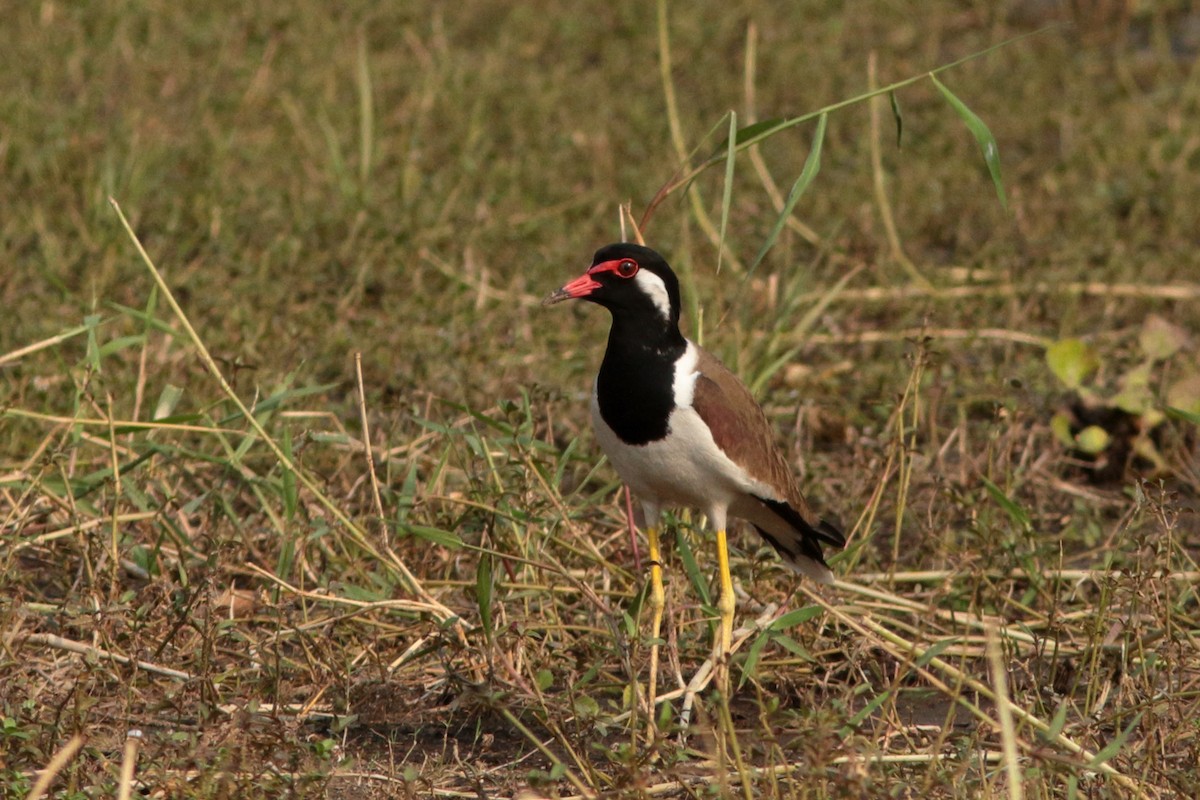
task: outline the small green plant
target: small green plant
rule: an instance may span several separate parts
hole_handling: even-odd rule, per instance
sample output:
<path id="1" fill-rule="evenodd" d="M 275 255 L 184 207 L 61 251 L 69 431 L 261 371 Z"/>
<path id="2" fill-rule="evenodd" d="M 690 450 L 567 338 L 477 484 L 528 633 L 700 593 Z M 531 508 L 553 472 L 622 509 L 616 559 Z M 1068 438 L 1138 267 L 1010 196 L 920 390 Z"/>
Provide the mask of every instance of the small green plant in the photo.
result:
<path id="1" fill-rule="evenodd" d="M 1138 334 L 1136 363 L 1112 379 L 1115 370 L 1095 348 L 1078 337 L 1059 340 L 1046 349 L 1046 363 L 1061 383 L 1073 394 L 1069 404 L 1052 417 L 1051 427 L 1057 439 L 1093 464 L 1100 478 L 1118 478 L 1134 455 L 1150 463 L 1158 472 L 1168 469 L 1157 443 L 1157 434 L 1168 415 L 1193 424 L 1200 423 L 1200 366 L 1186 330 L 1153 313 L 1146 318 Z M 1112 388 L 1104 386 L 1110 380 Z"/>

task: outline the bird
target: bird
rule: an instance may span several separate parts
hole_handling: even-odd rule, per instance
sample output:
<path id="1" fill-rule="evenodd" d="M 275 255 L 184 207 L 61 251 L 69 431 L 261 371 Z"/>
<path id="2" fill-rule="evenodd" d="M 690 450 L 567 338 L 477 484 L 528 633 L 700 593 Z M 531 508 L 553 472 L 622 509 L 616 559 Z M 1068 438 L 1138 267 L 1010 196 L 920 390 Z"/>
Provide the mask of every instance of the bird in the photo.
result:
<path id="1" fill-rule="evenodd" d="M 661 511 L 669 506 L 701 509 L 716 539 L 719 580 L 719 624 L 714 636 L 713 663 L 726 677 L 736 607 L 728 556 L 727 523 L 730 516 L 748 521 L 793 571 L 822 583 L 831 583 L 834 576 L 823 556 L 823 546 L 842 549 L 847 540 L 835 525 L 817 515 L 806 501 L 764 411 L 744 384 L 713 355 L 680 333 L 681 296 L 679 280 L 663 256 L 643 245 L 622 242 L 600 247 L 584 274 L 549 294 L 544 306 L 575 298 L 600 305 L 612 314 L 605 353 L 590 396 L 590 412 L 596 439 L 615 470 L 642 506 L 650 572 L 651 647 L 648 706 L 654 719 L 658 643 L 665 600 L 659 535 Z"/>

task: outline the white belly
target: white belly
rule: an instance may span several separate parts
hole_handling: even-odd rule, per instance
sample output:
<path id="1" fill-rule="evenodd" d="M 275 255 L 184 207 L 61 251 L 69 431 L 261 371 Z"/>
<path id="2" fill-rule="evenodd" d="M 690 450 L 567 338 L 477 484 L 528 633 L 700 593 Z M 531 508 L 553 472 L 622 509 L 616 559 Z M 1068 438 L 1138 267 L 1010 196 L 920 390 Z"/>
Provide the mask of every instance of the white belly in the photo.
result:
<path id="1" fill-rule="evenodd" d="M 669 422 L 669 433 L 664 439 L 641 445 L 629 445 L 622 441 L 601 417 L 597 400 L 593 391 L 591 410 L 597 440 L 621 478 L 640 499 L 655 506 L 676 505 L 700 508 L 716 524 L 723 524 L 726 509 L 745 492 L 763 491 L 755 481 L 748 480 L 743 471 L 718 448 L 707 427 L 691 407 L 678 408 L 672 412 Z"/>

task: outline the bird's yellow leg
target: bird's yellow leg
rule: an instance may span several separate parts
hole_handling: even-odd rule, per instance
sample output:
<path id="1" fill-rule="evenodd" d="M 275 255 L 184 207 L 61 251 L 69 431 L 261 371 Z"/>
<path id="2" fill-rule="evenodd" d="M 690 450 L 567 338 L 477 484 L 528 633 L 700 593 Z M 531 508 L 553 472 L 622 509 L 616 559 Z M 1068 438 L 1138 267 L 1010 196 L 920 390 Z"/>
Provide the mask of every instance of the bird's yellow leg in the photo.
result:
<path id="1" fill-rule="evenodd" d="M 730 571 L 726 531 L 722 528 L 716 533 L 720 589 L 717 606 L 720 614 L 719 627 L 714 642 L 713 658 L 719 679 L 719 684 L 724 692 L 727 686 L 729 659 L 732 646 L 733 623 L 736 605 Z"/>
<path id="2" fill-rule="evenodd" d="M 665 596 L 662 577 L 662 565 L 659 538 L 659 528 L 655 525 L 650 525 L 646 530 L 648 542 L 651 581 L 649 600 L 652 616 L 651 631 L 650 669 L 648 683 L 648 727 L 651 737 L 656 732 L 656 693 L 661 625 L 665 601 Z"/>

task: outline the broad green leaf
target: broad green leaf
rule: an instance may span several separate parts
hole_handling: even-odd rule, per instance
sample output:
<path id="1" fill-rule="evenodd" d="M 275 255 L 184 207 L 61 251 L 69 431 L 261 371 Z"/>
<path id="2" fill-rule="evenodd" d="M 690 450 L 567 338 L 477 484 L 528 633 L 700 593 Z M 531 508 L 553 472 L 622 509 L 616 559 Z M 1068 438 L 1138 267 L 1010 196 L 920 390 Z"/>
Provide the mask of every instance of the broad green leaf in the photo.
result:
<path id="1" fill-rule="evenodd" d="M 754 271 L 775 243 L 800 198 L 817 175 L 820 169 L 820 160 L 827 124 L 827 113 L 819 116 L 817 128 L 810 151 L 800 174 L 791 189 L 782 209 L 771 230 L 756 256 L 748 272 Z"/>
<path id="2" fill-rule="evenodd" d="M 1089 345 L 1079 339 L 1071 338 L 1058 341 L 1049 346 L 1046 351 L 1046 362 L 1057 378 L 1069 389 L 1078 389 L 1082 384 L 1098 367 L 1100 363 L 1099 358 Z"/>
<path id="3" fill-rule="evenodd" d="M 1079 450 L 1090 455 L 1095 455 L 1104 451 L 1111 442 L 1111 435 L 1102 427 L 1098 425 L 1091 425 L 1080 431 L 1076 436 L 1076 444 Z"/>
<path id="4" fill-rule="evenodd" d="M 1139 344 L 1146 357 L 1153 361 L 1161 361 L 1171 356 L 1187 344 L 1188 338 L 1187 332 L 1180 327 L 1169 322 L 1157 314 L 1150 314 L 1145 320 L 1139 335 Z"/>
<path id="5" fill-rule="evenodd" d="M 1075 447 L 1076 442 L 1071 431 L 1071 417 L 1064 412 L 1058 412 L 1052 418 L 1050 424 L 1051 431 L 1059 441 L 1059 442 L 1068 447 Z"/>
<path id="6" fill-rule="evenodd" d="M 939 90 L 962 119 L 980 146 L 986 164 L 1001 204 L 1006 210 L 1008 206 L 1001 174 L 998 147 L 994 137 L 987 125 L 939 80 L 936 75 L 931 73 L 930 77 Z"/>
<path id="7" fill-rule="evenodd" d="M 1170 408 L 1183 413 L 1185 420 L 1189 414 L 1194 417 L 1200 414 L 1200 372 L 1193 372 L 1172 383 L 1166 393 L 1166 403 Z"/>
<path id="8" fill-rule="evenodd" d="M 1155 399 L 1150 386 L 1152 363 L 1148 361 L 1133 368 L 1121 378 L 1121 390 L 1110 400 L 1111 404 L 1128 413 L 1137 416 L 1141 416 L 1154 405 Z"/>
<path id="9" fill-rule="evenodd" d="M 598 701 L 587 695 L 578 695 L 574 701 L 574 712 L 577 717 L 586 720 L 591 720 L 597 718 L 600 712 L 600 707 Z"/>

